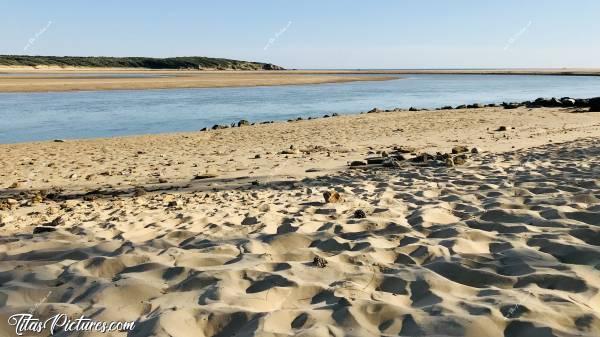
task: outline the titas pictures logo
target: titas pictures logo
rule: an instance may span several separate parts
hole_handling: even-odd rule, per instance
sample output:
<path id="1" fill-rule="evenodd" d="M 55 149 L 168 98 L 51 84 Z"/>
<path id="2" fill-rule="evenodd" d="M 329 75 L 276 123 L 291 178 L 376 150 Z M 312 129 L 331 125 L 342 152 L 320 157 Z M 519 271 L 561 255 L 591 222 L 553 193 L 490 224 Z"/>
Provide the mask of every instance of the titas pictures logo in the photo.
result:
<path id="1" fill-rule="evenodd" d="M 62 331 L 67 332 L 97 332 L 106 333 L 116 331 L 130 331 L 134 329 L 135 325 L 135 321 L 96 321 L 82 315 L 74 320 L 65 314 L 57 314 L 44 320 L 34 317 L 32 314 L 26 313 L 12 315 L 8 319 L 8 324 L 15 327 L 16 334 L 20 336 L 27 335 L 48 331 L 51 336 Z"/>

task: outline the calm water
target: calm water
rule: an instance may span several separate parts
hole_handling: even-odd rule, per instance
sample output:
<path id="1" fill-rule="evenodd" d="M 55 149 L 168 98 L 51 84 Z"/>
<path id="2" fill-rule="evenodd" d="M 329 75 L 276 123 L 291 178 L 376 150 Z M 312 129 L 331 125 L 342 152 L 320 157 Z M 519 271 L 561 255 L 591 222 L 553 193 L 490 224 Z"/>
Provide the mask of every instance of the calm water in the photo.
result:
<path id="1" fill-rule="evenodd" d="M 404 75 L 403 79 L 389 81 L 293 86 L 199 89 L 180 89 L 49 93 L 0 93 L 0 143 L 9 143 L 60 138 L 83 138 L 180 131 L 192 131 L 218 124 L 228 124 L 244 118 L 251 121 L 284 120 L 297 117 L 320 116 L 333 113 L 347 114 L 370 110 L 374 107 L 385 109 L 397 107 L 407 108 L 411 106 L 427 108 L 472 103 L 495 103 L 505 101 L 519 101 L 551 96 L 591 97 L 600 96 L 600 77 L 493 75 Z"/>

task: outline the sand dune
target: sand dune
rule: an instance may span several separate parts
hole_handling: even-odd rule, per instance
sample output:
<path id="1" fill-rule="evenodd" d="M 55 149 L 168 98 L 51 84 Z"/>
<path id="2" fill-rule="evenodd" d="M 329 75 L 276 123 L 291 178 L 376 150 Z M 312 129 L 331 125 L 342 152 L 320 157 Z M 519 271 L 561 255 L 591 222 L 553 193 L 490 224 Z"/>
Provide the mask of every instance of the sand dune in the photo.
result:
<path id="1" fill-rule="evenodd" d="M 2 235 L 0 239 L 0 332 L 14 336 L 14 328 L 6 324 L 9 315 L 30 310 L 44 317 L 56 312 L 83 314 L 102 320 L 136 320 L 136 327 L 129 336 L 499 336 L 600 336 L 600 200 L 600 114 L 560 109 L 513 110 L 481 109 L 446 112 L 385 113 L 256 126 L 197 133 L 132 137 L 97 140 L 0 145 Z M 345 163 L 386 152 L 392 154 L 401 147 L 415 147 L 414 152 L 448 151 L 457 144 L 478 148 L 480 153 L 469 153 L 466 164 L 449 166 L 400 160 L 394 168 L 373 165 L 350 168 Z M 340 201 L 326 204 L 322 195 L 331 190 L 340 194 Z M 505 133 L 490 131 L 501 125 L 509 126 Z"/>

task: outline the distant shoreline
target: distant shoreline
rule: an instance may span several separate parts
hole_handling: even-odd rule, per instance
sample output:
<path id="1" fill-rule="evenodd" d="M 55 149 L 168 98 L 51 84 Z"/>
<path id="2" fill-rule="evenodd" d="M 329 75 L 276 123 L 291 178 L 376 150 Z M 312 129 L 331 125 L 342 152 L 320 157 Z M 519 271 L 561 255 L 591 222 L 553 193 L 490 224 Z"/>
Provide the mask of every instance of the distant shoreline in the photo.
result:
<path id="1" fill-rule="evenodd" d="M 600 76 L 600 69 L 575 68 L 571 69 L 418 69 L 376 70 L 280 70 L 276 71 L 250 70 L 170 70 L 125 68 L 46 67 L 42 68 L 6 66 L 0 66 L 0 92 L 55 92 L 78 91 L 121 90 L 204 88 L 245 87 L 260 86 L 299 85 L 367 81 L 379 81 L 399 79 L 398 75 L 424 74 L 439 75 L 525 75 L 548 76 Z M 90 73 L 113 74 L 141 74 L 163 75 L 160 77 L 148 76 L 144 77 L 76 76 Z M 18 74 L 36 75 L 25 77 Z M 59 77 L 50 75 L 63 74 Z M 380 75 L 366 77 L 363 75 Z"/>
<path id="2" fill-rule="evenodd" d="M 242 73 L 246 74 L 251 73 L 284 74 L 348 74 L 464 74 L 485 75 L 489 74 L 500 75 L 563 75 L 600 76 L 600 68 L 457 68 L 423 69 L 419 68 L 411 69 L 364 69 L 360 68 L 354 69 L 303 69 L 267 70 L 217 70 L 213 69 L 195 70 L 183 70 L 167 69 L 112 67 L 75 67 L 41 66 L 36 67 L 28 66 L 6 66 L 0 65 L 0 73 L 39 73 L 58 72 L 62 73 L 97 72 L 131 73 L 131 72 L 148 73 L 200 74 L 213 73 Z"/>

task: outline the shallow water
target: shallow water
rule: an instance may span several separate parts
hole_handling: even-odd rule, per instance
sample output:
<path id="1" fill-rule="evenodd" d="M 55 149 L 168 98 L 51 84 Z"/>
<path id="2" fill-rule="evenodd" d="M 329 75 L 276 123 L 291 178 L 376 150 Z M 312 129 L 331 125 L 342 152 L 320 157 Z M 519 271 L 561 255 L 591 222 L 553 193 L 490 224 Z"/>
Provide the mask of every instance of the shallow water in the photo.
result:
<path id="1" fill-rule="evenodd" d="M 600 77 L 582 76 L 481 75 L 404 75 L 400 80 L 307 85 L 230 88 L 143 90 L 79 92 L 30 93 L 0 93 L 0 143 L 9 143 L 62 138 L 86 138 L 196 130 L 216 124 L 228 124 L 245 118 L 250 121 L 283 120 L 299 117 L 320 116 L 333 113 L 346 114 L 370 110 L 374 107 L 388 109 L 397 107 L 406 108 L 412 106 L 426 108 L 473 103 L 498 103 L 504 101 L 521 101 L 544 97 L 589 97 L 600 96 Z"/>

